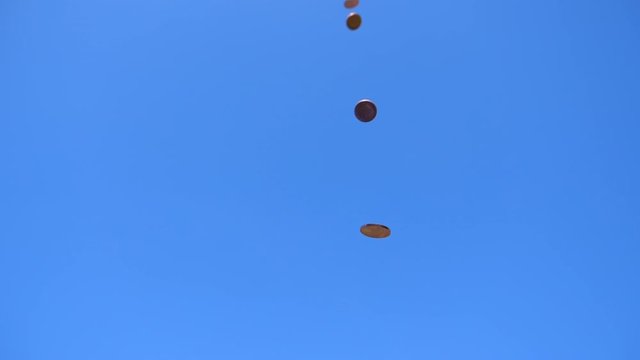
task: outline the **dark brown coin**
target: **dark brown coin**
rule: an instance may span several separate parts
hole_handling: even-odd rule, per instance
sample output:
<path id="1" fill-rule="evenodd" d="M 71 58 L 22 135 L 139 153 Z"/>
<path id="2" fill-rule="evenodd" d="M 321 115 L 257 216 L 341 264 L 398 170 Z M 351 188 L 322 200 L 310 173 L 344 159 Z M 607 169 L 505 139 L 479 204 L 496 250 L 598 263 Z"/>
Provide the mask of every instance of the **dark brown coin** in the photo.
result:
<path id="1" fill-rule="evenodd" d="M 386 226 L 378 224 L 367 224 L 360 227 L 360 232 L 364 235 L 368 237 L 375 238 L 379 239 L 389 237 L 391 233 L 390 229 Z"/>
<path id="2" fill-rule="evenodd" d="M 367 99 L 363 99 L 356 104 L 354 112 L 357 119 L 363 122 L 369 122 L 375 119 L 377 112 L 377 107 L 372 101 Z"/>
<path id="3" fill-rule="evenodd" d="M 359 4 L 359 0 L 345 0 L 344 4 L 345 8 L 347 8 L 349 9 L 357 7 Z"/>
<path id="4" fill-rule="evenodd" d="M 355 13 L 350 13 L 347 18 L 347 27 L 351 30 L 356 30 L 360 27 L 362 23 L 362 19 L 360 15 L 354 12 Z"/>

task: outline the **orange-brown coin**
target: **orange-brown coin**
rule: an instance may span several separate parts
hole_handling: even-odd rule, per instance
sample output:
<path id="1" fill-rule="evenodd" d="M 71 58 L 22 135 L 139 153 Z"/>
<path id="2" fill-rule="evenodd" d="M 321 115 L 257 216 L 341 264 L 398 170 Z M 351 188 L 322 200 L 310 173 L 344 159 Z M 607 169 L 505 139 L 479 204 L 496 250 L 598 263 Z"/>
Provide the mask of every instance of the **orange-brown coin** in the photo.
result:
<path id="1" fill-rule="evenodd" d="M 380 239 L 384 238 L 389 237 L 391 233 L 390 229 L 386 226 L 378 224 L 367 224 L 360 227 L 360 232 L 364 235 L 368 237 Z"/>
<path id="2" fill-rule="evenodd" d="M 347 27 L 351 30 L 356 30 L 360 27 L 362 23 L 362 19 L 360 15 L 354 12 L 355 13 L 351 13 L 348 15 L 346 23 L 347 23 Z"/>
<path id="3" fill-rule="evenodd" d="M 345 0 L 344 3 L 345 8 L 347 8 L 349 9 L 357 7 L 359 4 L 359 0 Z"/>

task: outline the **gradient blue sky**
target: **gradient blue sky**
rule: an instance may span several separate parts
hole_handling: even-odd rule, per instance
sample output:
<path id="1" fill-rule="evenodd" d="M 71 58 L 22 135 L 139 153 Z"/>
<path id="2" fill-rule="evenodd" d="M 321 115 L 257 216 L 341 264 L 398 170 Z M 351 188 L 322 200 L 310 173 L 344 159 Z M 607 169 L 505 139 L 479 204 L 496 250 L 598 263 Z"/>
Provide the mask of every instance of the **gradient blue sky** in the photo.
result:
<path id="1" fill-rule="evenodd" d="M 342 1 L 0 0 L 0 360 L 181 359 L 409 360 L 640 359 L 640 4 L 637 0 L 401 1 L 362 0 L 363 27 L 357 32 L 347 31 Z M 376 100 L 380 116 L 367 125 L 353 118 L 354 103 L 364 97 Z M 392 227 L 393 236 L 384 242 L 364 238 L 357 230 L 366 222 L 381 222 Z"/>

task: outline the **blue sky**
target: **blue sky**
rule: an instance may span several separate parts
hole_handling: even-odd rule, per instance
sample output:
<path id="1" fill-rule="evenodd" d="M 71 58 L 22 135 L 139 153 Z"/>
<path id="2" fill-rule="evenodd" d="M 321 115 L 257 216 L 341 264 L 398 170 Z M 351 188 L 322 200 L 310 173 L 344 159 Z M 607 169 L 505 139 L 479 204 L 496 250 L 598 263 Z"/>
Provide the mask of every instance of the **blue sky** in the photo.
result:
<path id="1" fill-rule="evenodd" d="M 342 1 L 295 1 L 3 0 L 0 5 L 0 359 L 310 359 L 453 359 L 640 359 L 640 161 L 640 4 L 631 0 L 502 1 L 361 1 L 362 29 L 348 32 Z M 362 98 L 371 98 L 378 104 L 378 119 L 365 125 L 353 118 L 353 105 Z M 357 232 L 362 223 L 386 223 L 394 233 L 385 242 L 366 238 Z"/>

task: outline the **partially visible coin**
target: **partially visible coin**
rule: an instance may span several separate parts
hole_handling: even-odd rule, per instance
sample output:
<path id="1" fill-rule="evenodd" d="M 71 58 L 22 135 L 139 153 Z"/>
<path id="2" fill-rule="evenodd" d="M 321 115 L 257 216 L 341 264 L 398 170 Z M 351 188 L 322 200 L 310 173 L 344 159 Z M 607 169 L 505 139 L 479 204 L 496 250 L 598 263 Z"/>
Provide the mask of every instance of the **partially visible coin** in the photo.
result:
<path id="1" fill-rule="evenodd" d="M 345 8 L 347 8 L 349 9 L 357 7 L 359 4 L 359 0 L 345 0 L 344 4 Z"/>

